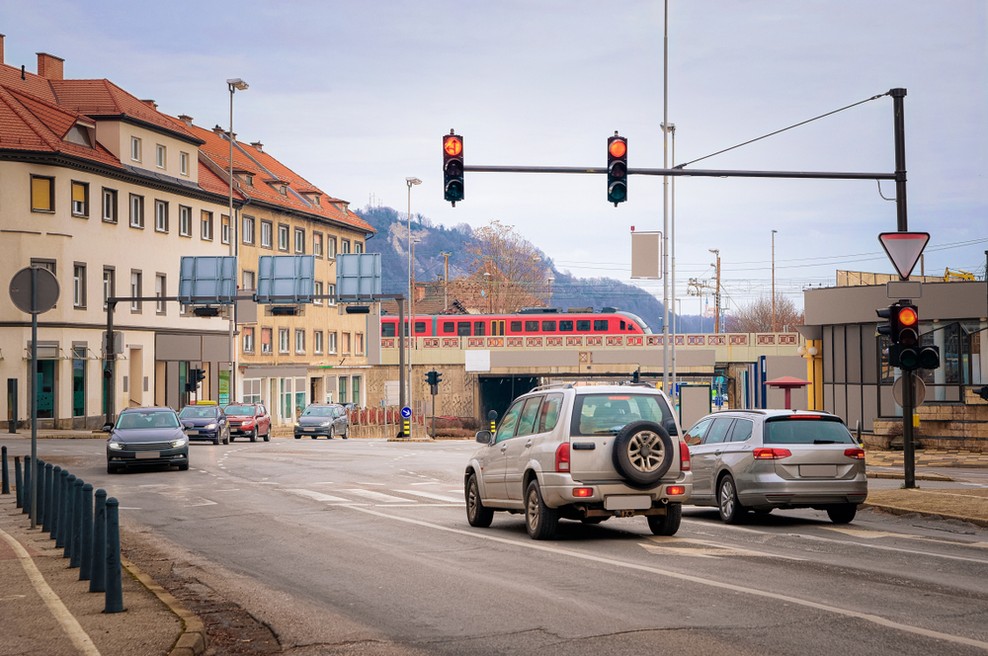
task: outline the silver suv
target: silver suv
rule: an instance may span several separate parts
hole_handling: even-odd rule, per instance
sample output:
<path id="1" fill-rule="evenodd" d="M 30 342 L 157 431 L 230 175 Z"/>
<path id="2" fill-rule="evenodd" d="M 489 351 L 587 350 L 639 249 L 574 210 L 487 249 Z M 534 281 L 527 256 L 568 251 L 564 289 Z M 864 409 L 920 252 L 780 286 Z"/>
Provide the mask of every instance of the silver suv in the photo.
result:
<path id="1" fill-rule="evenodd" d="M 647 385 L 591 385 L 570 383 L 539 387 L 512 402 L 495 433 L 480 431 L 475 439 L 482 444 L 466 465 L 464 482 L 468 523 L 475 527 L 489 527 L 495 510 L 525 514 L 527 531 L 533 539 L 552 539 L 560 517 L 595 524 L 616 516 L 646 516 L 650 530 L 657 535 L 674 535 L 680 526 L 682 505 L 692 490 L 689 450 L 681 440 L 677 421 L 665 393 Z"/>

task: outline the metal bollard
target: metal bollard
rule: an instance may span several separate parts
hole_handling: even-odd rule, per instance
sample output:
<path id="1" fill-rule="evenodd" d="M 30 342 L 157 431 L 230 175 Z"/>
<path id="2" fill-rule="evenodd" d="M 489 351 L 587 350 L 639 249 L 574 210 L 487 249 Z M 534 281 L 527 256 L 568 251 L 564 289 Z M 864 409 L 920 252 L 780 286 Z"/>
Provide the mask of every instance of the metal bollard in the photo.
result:
<path id="1" fill-rule="evenodd" d="M 82 533 L 82 512 L 83 494 L 82 489 L 85 483 L 81 478 L 77 478 L 74 485 L 73 496 L 73 517 L 71 523 L 71 534 L 68 547 L 70 562 L 69 567 L 72 568 L 80 567 L 81 531 Z"/>
<path id="2" fill-rule="evenodd" d="M 82 527 L 80 539 L 80 569 L 79 580 L 89 580 L 91 576 L 92 565 L 93 537 L 93 486 L 86 482 L 82 488 Z"/>
<path id="3" fill-rule="evenodd" d="M 7 448 L 5 445 L 0 448 L 0 461 L 2 461 L 2 465 L 0 465 L 0 490 L 0 494 L 8 495 L 10 493 L 9 482 L 9 477 L 7 455 Z"/>
<path id="4" fill-rule="evenodd" d="M 41 524 L 45 513 L 44 481 L 45 467 L 45 462 L 38 457 L 35 470 L 36 490 L 37 497 L 36 508 L 36 524 Z"/>
<path id="5" fill-rule="evenodd" d="M 64 548 L 68 531 L 70 498 L 69 491 L 72 483 L 74 483 L 75 476 L 63 469 L 61 476 L 61 488 L 60 493 L 61 503 L 59 517 L 59 526 L 57 531 L 55 544 L 56 548 Z"/>
<path id="6" fill-rule="evenodd" d="M 106 500 L 106 570 L 105 613 L 123 612 L 122 577 L 120 554 L 118 500 L 112 497 Z"/>
<path id="7" fill-rule="evenodd" d="M 103 489 L 98 489 L 95 493 L 94 525 L 92 547 L 92 567 L 89 592 L 105 592 L 106 552 L 106 508 L 107 492 Z"/>
<path id="8" fill-rule="evenodd" d="M 56 538 L 59 524 L 61 507 L 61 500 L 60 489 L 62 468 L 57 465 L 52 468 L 52 478 L 49 484 L 51 489 L 52 509 L 49 531 L 49 536 L 51 540 Z"/>
<path id="9" fill-rule="evenodd" d="M 42 493 L 45 499 L 43 521 L 42 531 L 50 531 L 55 507 L 54 500 L 52 494 L 52 481 L 54 466 L 50 463 L 45 463 L 42 489 Z"/>
<path id="10" fill-rule="evenodd" d="M 23 507 L 22 512 L 31 517 L 31 509 L 32 505 L 31 500 L 31 494 L 32 464 L 30 456 L 24 456 L 24 463 L 23 479 L 24 483 L 24 492 L 22 495 L 22 501 Z"/>
<path id="11" fill-rule="evenodd" d="M 67 479 L 66 496 L 66 512 L 65 516 L 66 522 L 63 538 L 63 558 L 71 558 L 72 553 L 73 535 L 75 525 L 76 505 L 76 483 L 78 479 L 74 474 L 70 474 Z"/>
<path id="12" fill-rule="evenodd" d="M 15 480 L 16 504 L 16 508 L 23 508 L 23 483 L 20 460 L 19 456 L 14 457 Z"/>

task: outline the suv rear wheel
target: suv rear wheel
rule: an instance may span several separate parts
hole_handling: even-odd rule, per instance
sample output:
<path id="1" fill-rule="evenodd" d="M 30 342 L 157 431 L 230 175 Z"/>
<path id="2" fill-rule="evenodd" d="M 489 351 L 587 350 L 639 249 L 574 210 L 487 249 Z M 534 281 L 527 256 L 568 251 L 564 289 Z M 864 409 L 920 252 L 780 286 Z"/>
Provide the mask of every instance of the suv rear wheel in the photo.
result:
<path id="1" fill-rule="evenodd" d="M 615 469 L 629 484 L 639 487 L 650 487 L 658 483 L 668 471 L 672 463 L 673 455 L 673 444 L 668 432 L 657 423 L 648 421 L 636 421 L 628 424 L 617 433 L 614 444 L 613 457 Z"/>
<path id="2" fill-rule="evenodd" d="M 466 509 L 468 522 L 472 527 L 488 528 L 492 523 L 494 511 L 483 506 L 476 474 L 472 472 L 467 481 L 465 490 L 466 502 Z"/>
<path id="3" fill-rule="evenodd" d="M 682 504 L 678 503 L 673 503 L 668 505 L 666 515 L 660 516 L 648 516 L 647 519 L 649 528 L 654 535 L 663 536 L 672 536 L 677 532 L 681 525 L 682 513 Z"/>
<path id="4" fill-rule="evenodd" d="M 537 480 L 533 480 L 528 486 L 526 494 L 525 512 L 526 526 L 529 536 L 536 540 L 548 540 L 554 536 L 558 525 L 559 515 L 558 511 L 545 505 Z"/>

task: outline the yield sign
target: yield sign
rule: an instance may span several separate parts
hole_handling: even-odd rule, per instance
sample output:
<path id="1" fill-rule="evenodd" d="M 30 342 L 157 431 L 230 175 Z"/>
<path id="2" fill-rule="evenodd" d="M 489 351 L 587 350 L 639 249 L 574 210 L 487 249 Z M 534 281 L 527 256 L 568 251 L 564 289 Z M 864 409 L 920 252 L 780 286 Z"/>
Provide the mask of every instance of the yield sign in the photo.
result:
<path id="1" fill-rule="evenodd" d="M 899 274 L 901 280 L 907 280 L 930 238 L 930 234 L 926 232 L 886 232 L 879 234 L 879 239 L 887 255 Z"/>

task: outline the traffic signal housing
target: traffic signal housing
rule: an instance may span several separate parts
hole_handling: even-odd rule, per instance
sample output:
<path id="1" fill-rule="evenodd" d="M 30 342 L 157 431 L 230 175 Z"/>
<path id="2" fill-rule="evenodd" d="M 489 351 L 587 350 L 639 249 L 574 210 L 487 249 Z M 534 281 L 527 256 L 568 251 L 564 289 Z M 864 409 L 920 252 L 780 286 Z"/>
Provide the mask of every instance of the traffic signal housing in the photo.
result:
<path id="1" fill-rule="evenodd" d="M 464 174 L 463 137 L 455 134 L 452 129 L 449 134 L 443 136 L 444 180 L 444 199 L 452 203 L 455 208 L 456 202 L 464 200 Z"/>
<path id="2" fill-rule="evenodd" d="M 426 381 L 430 386 L 431 395 L 436 395 L 438 392 L 438 386 L 442 379 L 442 374 L 434 370 L 426 372 Z"/>
<path id="3" fill-rule="evenodd" d="M 627 184 L 628 169 L 627 164 L 627 140 L 615 131 L 615 135 L 608 139 L 607 152 L 607 200 L 616 206 L 620 203 L 626 201 L 628 193 Z"/>
<path id="4" fill-rule="evenodd" d="M 933 345 L 923 346 L 920 343 L 918 307 L 906 301 L 900 301 L 884 309 L 877 309 L 878 316 L 887 320 L 885 324 L 878 324 L 877 333 L 890 338 L 889 355 L 889 365 L 900 368 L 904 371 L 913 371 L 919 369 L 934 370 L 940 367 L 940 355 L 938 347 Z"/>
<path id="5" fill-rule="evenodd" d="M 204 380 L 206 374 L 204 370 L 196 368 L 189 369 L 187 382 L 186 385 L 186 391 L 191 392 L 195 392 L 198 388 L 199 383 Z"/>

